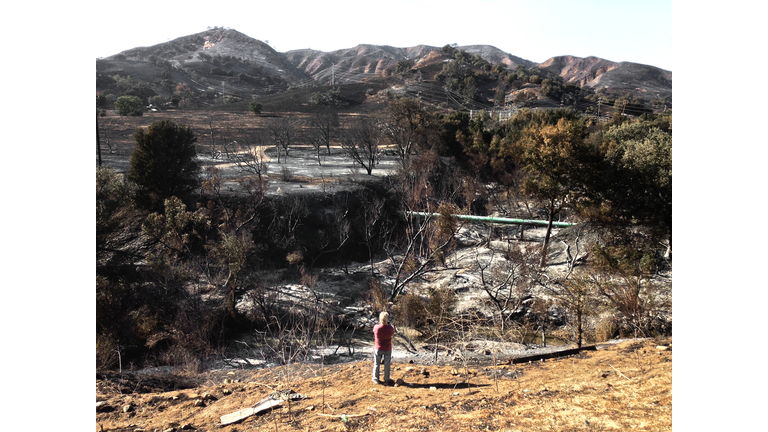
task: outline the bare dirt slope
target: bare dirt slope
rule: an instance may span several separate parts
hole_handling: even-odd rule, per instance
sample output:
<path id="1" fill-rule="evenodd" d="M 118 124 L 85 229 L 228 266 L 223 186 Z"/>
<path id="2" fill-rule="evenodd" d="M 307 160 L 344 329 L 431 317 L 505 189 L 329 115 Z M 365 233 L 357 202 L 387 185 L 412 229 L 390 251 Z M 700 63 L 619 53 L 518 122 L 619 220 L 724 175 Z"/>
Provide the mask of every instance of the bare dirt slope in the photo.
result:
<path id="1" fill-rule="evenodd" d="M 423 375 L 419 364 L 393 363 L 392 378 L 401 378 L 408 367 L 416 368 L 405 380 L 406 384 L 393 387 L 373 384 L 370 380 L 372 361 L 363 361 L 332 366 L 296 365 L 253 371 L 234 370 L 213 372 L 198 376 L 154 378 L 129 374 L 97 375 L 96 390 L 97 407 L 96 430 L 119 431 L 219 430 L 224 432 L 250 430 L 283 431 L 390 431 L 455 431 L 478 430 L 511 431 L 525 430 L 592 431 L 622 430 L 653 431 L 672 430 L 672 356 L 670 339 L 629 341 L 555 360 L 522 364 L 500 364 L 465 368 L 461 366 L 427 366 L 428 376 Z M 228 425 L 220 426 L 221 416 L 249 407 L 283 389 L 290 389 L 307 397 Z"/>

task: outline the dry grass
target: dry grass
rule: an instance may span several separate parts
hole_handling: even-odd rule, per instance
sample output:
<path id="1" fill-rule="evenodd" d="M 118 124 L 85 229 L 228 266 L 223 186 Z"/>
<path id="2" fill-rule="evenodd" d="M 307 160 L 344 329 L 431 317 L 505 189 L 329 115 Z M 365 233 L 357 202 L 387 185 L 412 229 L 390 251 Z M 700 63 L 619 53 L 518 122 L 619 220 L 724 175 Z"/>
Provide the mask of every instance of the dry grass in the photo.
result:
<path id="1" fill-rule="evenodd" d="M 116 411 L 97 414 L 97 424 L 105 430 L 162 430 L 187 424 L 197 430 L 241 431 L 245 430 L 290 431 L 390 431 L 456 431 L 477 430 L 510 431 L 546 430 L 559 431 L 664 431 L 672 429 L 672 365 L 671 342 L 671 338 L 661 341 L 652 340 L 628 342 L 558 360 L 518 365 L 505 364 L 469 369 L 469 374 L 461 374 L 463 368 L 429 366 L 430 375 L 411 374 L 406 380 L 411 386 L 390 387 L 371 384 L 370 380 L 372 361 L 367 361 L 331 366 L 287 366 L 252 372 L 240 371 L 235 375 L 211 375 L 205 384 L 193 389 L 161 393 L 121 394 L 107 381 L 97 381 L 97 399 L 106 401 Z M 218 428 L 220 416 L 248 407 L 265 398 L 274 390 L 288 387 L 309 397 L 297 402 L 268 413 L 250 417 L 236 424 Z M 393 364 L 392 378 L 396 379 L 405 375 L 405 367 L 421 365 Z M 207 392 L 217 397 L 196 408 L 194 402 Z M 221 384 L 226 376 L 240 378 L 241 382 Z M 133 409 L 125 414 L 121 408 L 130 403 Z M 346 423 L 341 420 L 341 414 L 359 417 L 349 417 Z M 658 350 L 657 345 L 668 345 L 670 349 Z"/>

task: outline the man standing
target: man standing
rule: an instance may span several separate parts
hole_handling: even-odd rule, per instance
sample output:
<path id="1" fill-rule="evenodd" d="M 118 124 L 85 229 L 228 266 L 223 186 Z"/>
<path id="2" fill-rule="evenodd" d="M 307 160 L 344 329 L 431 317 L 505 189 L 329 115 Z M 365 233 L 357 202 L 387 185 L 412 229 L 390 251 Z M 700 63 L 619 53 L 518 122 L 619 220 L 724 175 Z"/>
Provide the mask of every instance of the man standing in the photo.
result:
<path id="1" fill-rule="evenodd" d="M 390 371 L 392 347 L 391 342 L 393 336 L 395 332 L 395 328 L 388 323 L 389 314 L 386 312 L 382 312 L 379 319 L 380 323 L 375 326 L 373 330 L 375 340 L 374 351 L 373 382 L 379 384 L 383 382 L 379 380 L 380 372 L 380 366 L 383 362 L 384 375 L 383 383 L 393 385 L 394 381 L 390 379 Z"/>

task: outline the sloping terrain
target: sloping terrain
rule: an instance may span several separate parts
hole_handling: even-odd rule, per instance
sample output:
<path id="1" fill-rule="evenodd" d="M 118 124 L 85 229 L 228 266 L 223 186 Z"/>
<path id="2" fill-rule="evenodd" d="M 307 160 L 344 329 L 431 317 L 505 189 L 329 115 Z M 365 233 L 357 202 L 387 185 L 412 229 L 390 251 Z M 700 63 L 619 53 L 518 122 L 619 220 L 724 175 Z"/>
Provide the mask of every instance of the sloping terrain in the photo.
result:
<path id="1" fill-rule="evenodd" d="M 476 54 L 485 60 L 492 64 L 505 64 L 508 70 L 513 70 L 517 65 L 521 65 L 527 68 L 537 67 L 538 65 L 534 62 L 527 60 L 521 58 L 502 51 L 494 46 L 486 45 L 468 45 L 458 47 L 459 50 L 463 50 L 472 55 Z"/>
<path id="2" fill-rule="evenodd" d="M 596 89 L 604 88 L 610 93 L 632 93 L 647 98 L 658 98 L 663 99 L 671 96 L 672 90 L 672 72 L 651 66 L 629 62 L 623 62 L 617 63 L 595 57 L 558 56 L 549 59 L 537 66 L 541 69 L 552 72 L 560 76 L 567 82 Z"/>
<path id="3" fill-rule="evenodd" d="M 264 43 L 233 30 L 214 29 L 176 39 L 149 47 L 135 48 L 97 61 L 97 92 L 120 94 L 124 87 L 142 86 L 151 89 L 149 95 L 169 96 L 175 92 L 179 84 L 186 84 L 192 91 L 209 93 L 211 97 L 227 94 L 250 99 L 251 94 L 265 94 L 287 89 L 289 84 L 295 85 L 311 79 L 287 61 L 285 57 Z M 147 95 L 139 95 L 146 99 Z"/>
<path id="4" fill-rule="evenodd" d="M 445 59 L 440 55 L 440 47 L 421 45 L 405 48 L 397 48 L 389 46 L 359 45 L 352 48 L 326 52 L 310 50 L 294 50 L 286 52 L 285 56 L 300 70 L 311 76 L 314 80 L 325 84 L 349 82 L 353 82 L 374 77 L 385 77 L 393 74 L 399 61 L 408 60 L 418 69 L 429 65 L 435 57 L 440 57 L 440 67 Z M 535 67 L 536 63 L 508 54 L 495 47 L 487 45 L 470 45 L 456 48 L 472 55 L 478 54 L 485 60 L 492 64 L 505 64 L 510 70 L 519 64 L 528 68 Z"/>
<path id="5" fill-rule="evenodd" d="M 300 70 L 306 73 L 319 83 L 325 84 L 355 82 L 376 77 L 380 78 L 391 76 L 395 71 L 398 61 L 421 58 L 440 48 L 421 45 L 409 48 L 397 48 L 389 46 L 380 46 L 363 44 L 352 48 L 336 50 L 328 53 L 319 51 L 307 50 L 294 50 L 284 53 L 288 60 Z"/>
<path id="6" fill-rule="evenodd" d="M 391 379 L 403 379 L 403 383 L 392 387 L 371 383 L 371 360 L 336 365 L 296 364 L 259 370 L 227 369 L 201 374 L 163 375 L 159 376 L 130 373 L 96 373 L 97 431 L 203 431 L 218 430 L 225 432 L 248 430 L 281 431 L 391 431 L 456 431 L 479 430 L 509 431 L 530 430 L 611 431 L 639 430 L 656 431 L 672 429 L 672 354 L 671 338 L 663 340 L 641 340 L 602 345 L 597 349 L 558 359 L 516 364 L 509 358 L 492 358 L 480 364 L 459 363 L 437 366 L 393 361 Z M 291 390 L 305 397 L 221 427 L 221 417 L 252 406 L 281 390 Z"/>
<path id="7" fill-rule="evenodd" d="M 375 82 L 391 87 L 402 85 L 402 79 L 395 73 L 399 62 L 408 59 L 417 80 L 432 80 L 451 59 L 442 55 L 439 47 L 420 45 L 404 48 L 363 44 L 355 47 L 327 52 L 305 49 L 279 53 L 266 44 L 234 30 L 215 28 L 148 47 L 133 48 L 97 61 L 96 91 L 103 96 L 137 95 L 147 102 L 151 96 L 162 96 L 167 102 L 174 96 L 183 101 L 184 107 L 208 107 L 240 102 L 247 107 L 248 103 L 276 93 L 333 85 Z M 538 64 L 504 52 L 490 45 L 470 45 L 455 48 L 480 57 L 492 65 L 505 64 L 510 71 L 520 64 L 528 69 L 537 67 L 560 76 L 567 82 L 618 95 L 630 94 L 647 100 L 671 100 L 672 72 L 650 66 L 627 62 L 617 63 L 594 57 L 558 56 Z M 498 76 L 493 82 L 481 83 L 483 98 L 496 87 L 506 85 Z M 293 110 L 307 102 L 303 97 L 300 104 L 284 110 Z M 444 85 L 436 81 L 438 88 Z M 439 99 L 446 100 L 445 93 Z"/>

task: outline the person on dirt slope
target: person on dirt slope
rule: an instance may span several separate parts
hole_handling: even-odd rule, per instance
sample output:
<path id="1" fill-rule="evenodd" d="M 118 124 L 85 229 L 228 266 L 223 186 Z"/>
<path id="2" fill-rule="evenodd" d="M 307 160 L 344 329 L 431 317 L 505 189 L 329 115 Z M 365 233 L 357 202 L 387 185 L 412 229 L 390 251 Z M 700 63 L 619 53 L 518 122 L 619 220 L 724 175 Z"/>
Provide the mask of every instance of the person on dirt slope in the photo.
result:
<path id="1" fill-rule="evenodd" d="M 386 312 L 381 312 L 379 319 L 379 323 L 373 329 L 375 342 L 374 349 L 373 382 L 377 384 L 383 383 L 386 384 L 394 384 L 394 381 L 390 379 L 390 372 L 392 348 L 392 338 L 396 330 L 393 326 L 389 324 L 389 314 Z M 380 381 L 380 367 L 383 362 L 383 381 Z"/>

